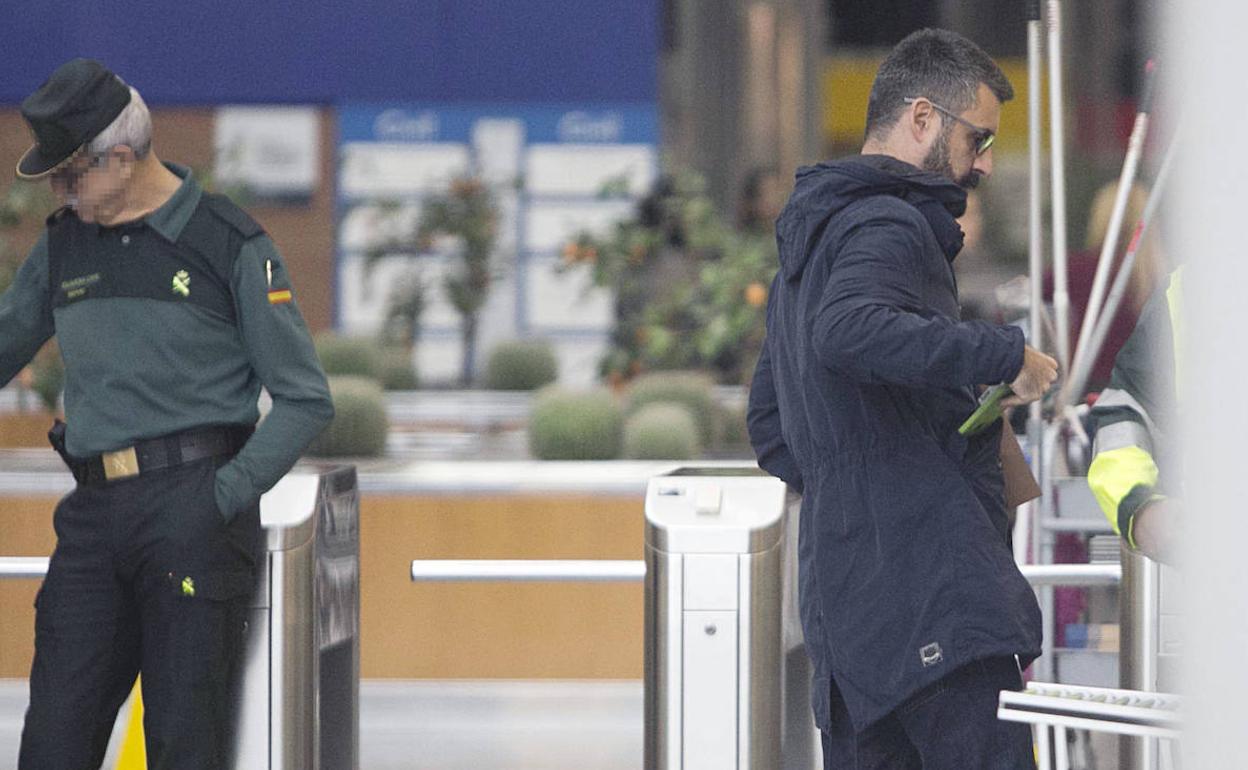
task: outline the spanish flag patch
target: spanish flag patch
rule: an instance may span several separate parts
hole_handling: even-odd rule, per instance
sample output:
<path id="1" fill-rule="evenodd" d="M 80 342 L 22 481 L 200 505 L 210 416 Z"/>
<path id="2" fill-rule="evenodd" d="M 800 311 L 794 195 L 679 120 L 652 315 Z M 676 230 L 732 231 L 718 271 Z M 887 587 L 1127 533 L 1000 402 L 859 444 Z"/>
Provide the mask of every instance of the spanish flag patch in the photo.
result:
<path id="1" fill-rule="evenodd" d="M 269 304 L 283 304 L 291 302 L 293 297 L 291 290 L 288 289 L 284 290 L 271 290 L 267 293 Z"/>

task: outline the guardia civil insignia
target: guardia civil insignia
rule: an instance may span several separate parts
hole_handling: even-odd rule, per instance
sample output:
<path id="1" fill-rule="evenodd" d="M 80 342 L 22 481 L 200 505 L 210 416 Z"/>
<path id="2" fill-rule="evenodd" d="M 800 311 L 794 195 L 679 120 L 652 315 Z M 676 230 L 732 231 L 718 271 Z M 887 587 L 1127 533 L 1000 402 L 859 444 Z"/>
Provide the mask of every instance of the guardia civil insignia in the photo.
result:
<path id="1" fill-rule="evenodd" d="M 188 272 L 184 270 L 180 270 L 174 276 L 172 280 L 172 291 L 184 297 L 189 296 L 190 292 L 189 288 L 190 276 Z"/>

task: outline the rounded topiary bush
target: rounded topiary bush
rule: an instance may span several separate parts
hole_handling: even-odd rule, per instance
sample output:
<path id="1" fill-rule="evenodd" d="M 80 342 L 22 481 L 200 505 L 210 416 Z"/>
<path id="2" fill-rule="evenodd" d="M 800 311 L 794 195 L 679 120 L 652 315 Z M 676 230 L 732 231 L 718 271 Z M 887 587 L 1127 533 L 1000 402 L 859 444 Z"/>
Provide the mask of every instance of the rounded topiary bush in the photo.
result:
<path id="1" fill-rule="evenodd" d="M 31 367 L 33 376 L 32 389 L 38 396 L 42 405 L 50 412 L 57 412 L 64 387 L 65 374 L 63 360 L 56 345 L 51 343 L 34 358 Z"/>
<path id="2" fill-rule="evenodd" d="M 339 336 L 331 333 L 323 333 L 315 338 L 315 347 L 323 369 L 328 376 L 343 375 L 379 379 L 382 371 L 382 356 L 378 346 L 372 339 Z"/>
<path id="3" fill-rule="evenodd" d="M 630 387 L 628 414 L 634 414 L 646 405 L 654 403 L 673 403 L 683 405 L 695 420 L 700 446 L 713 446 L 718 434 L 719 409 L 714 397 L 714 382 L 709 376 L 694 372 L 655 372 L 638 377 Z"/>
<path id="4" fill-rule="evenodd" d="M 309 455 L 321 457 L 342 456 L 366 457 L 383 455 L 385 449 L 388 430 L 388 422 L 384 394 L 379 383 L 366 378 L 347 376 L 335 376 L 328 379 L 336 415 L 329 426 L 312 442 L 307 451 Z"/>
<path id="5" fill-rule="evenodd" d="M 546 460 L 605 460 L 618 458 L 621 450 L 623 417 L 622 410 L 610 392 L 603 390 L 584 392 L 575 392 L 549 388 L 539 393 L 534 403 L 529 426 L 529 442 L 531 454 L 536 458 Z"/>
<path id="6" fill-rule="evenodd" d="M 488 360 L 485 375 L 485 386 L 490 389 L 512 391 L 535 390 L 556 381 L 558 375 L 558 361 L 553 347 L 546 341 L 531 340 L 505 342 L 494 348 Z"/>
<path id="7" fill-rule="evenodd" d="M 387 348 L 381 352 L 380 375 L 380 381 L 383 388 L 388 391 L 413 390 L 418 387 L 419 382 L 411 351 L 403 348 Z"/>
<path id="8" fill-rule="evenodd" d="M 718 406 L 718 419 L 719 434 L 716 449 L 732 450 L 750 447 L 747 420 L 747 412 L 746 408 L 734 409 Z"/>
<path id="9" fill-rule="evenodd" d="M 623 444 L 625 458 L 643 460 L 686 460 L 695 458 L 701 454 L 696 423 L 686 407 L 680 404 L 655 402 L 641 408 L 629 417 L 625 423 Z"/>

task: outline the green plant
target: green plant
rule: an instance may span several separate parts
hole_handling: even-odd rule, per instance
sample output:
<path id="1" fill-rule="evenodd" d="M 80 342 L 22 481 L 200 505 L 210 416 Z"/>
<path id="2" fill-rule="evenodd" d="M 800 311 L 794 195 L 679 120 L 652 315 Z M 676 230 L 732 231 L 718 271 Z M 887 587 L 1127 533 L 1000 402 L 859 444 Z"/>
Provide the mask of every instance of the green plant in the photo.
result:
<path id="1" fill-rule="evenodd" d="M 378 345 L 371 339 L 339 336 L 331 332 L 324 332 L 315 338 L 316 351 L 326 375 L 350 375 L 376 379 L 380 378 L 382 367 L 381 354 Z"/>
<path id="2" fill-rule="evenodd" d="M 415 390 L 419 385 L 418 376 L 412 358 L 412 351 L 407 348 L 385 348 L 381 351 L 380 376 L 380 381 L 383 388 L 388 391 L 407 390 Z"/>
<path id="3" fill-rule="evenodd" d="M 419 218 L 413 227 L 403 222 L 403 209 L 396 203 L 388 203 L 380 207 L 378 229 L 396 231 L 396 235 L 374 245 L 365 253 L 365 264 L 368 269 L 382 258 L 397 255 L 416 256 L 429 253 L 439 237 L 453 241 L 456 257 L 448 266 L 443 279 L 443 288 L 450 304 L 460 316 L 462 349 L 461 384 L 466 387 L 470 384 L 475 367 L 477 334 L 481 312 L 495 276 L 495 268 L 492 262 L 499 212 L 493 193 L 480 179 L 463 177 L 452 181 L 447 191 L 424 199 L 421 206 Z M 392 306 L 388 316 L 406 319 L 415 327 L 426 305 L 425 288 L 417 274 L 414 287 L 391 298 Z"/>
<path id="4" fill-rule="evenodd" d="M 626 420 L 623 439 L 624 457 L 631 459 L 648 460 L 686 460 L 694 458 L 701 454 L 696 423 L 684 404 L 654 402 L 641 408 Z"/>
<path id="5" fill-rule="evenodd" d="M 587 264 L 597 285 L 612 289 L 617 302 L 610 348 L 602 364 L 603 374 L 616 383 L 646 371 L 682 369 L 710 370 L 721 383 L 744 384 L 763 341 L 767 287 L 777 267 L 775 240 L 767 233 L 736 231 L 726 225 L 714 208 L 703 181 L 692 173 L 666 175 L 641 203 L 634 218 L 622 222 L 605 237 L 582 234 L 564 248 L 565 270 Z"/>
<path id="6" fill-rule="evenodd" d="M 375 380 L 350 376 L 336 376 L 329 379 L 335 415 L 329 426 L 314 440 L 307 450 L 309 455 L 321 457 L 348 456 L 364 457 L 379 456 L 384 453 L 388 429 L 384 392 Z"/>
<path id="7" fill-rule="evenodd" d="M 58 411 L 60 398 L 64 388 L 65 373 L 63 360 L 60 354 L 58 345 L 54 341 L 47 344 L 35 357 L 31 364 L 32 378 L 31 388 L 36 393 L 45 409 L 50 412 Z"/>
<path id="8" fill-rule="evenodd" d="M 695 423 L 700 446 L 705 447 L 715 445 L 719 431 L 719 408 L 714 396 L 714 384 L 709 376 L 693 372 L 655 372 L 638 377 L 632 384 L 629 390 L 628 414 L 634 414 L 651 403 L 674 403 L 685 407 Z"/>
<path id="9" fill-rule="evenodd" d="M 534 390 L 554 382 L 558 376 L 558 361 L 553 347 L 546 341 L 532 340 L 504 342 L 495 347 L 490 356 L 486 366 L 485 385 L 488 389 L 515 391 Z"/>
<path id="10" fill-rule="evenodd" d="M 742 449 L 751 451 L 747 425 L 747 417 L 746 408 L 731 409 L 718 405 L 718 423 L 720 430 L 716 449 Z"/>
<path id="11" fill-rule="evenodd" d="M 31 220 L 41 220 L 56 208 L 56 200 L 46 185 L 18 180 L 9 185 L 0 198 L 0 294 L 7 290 L 15 276 L 19 266 L 25 257 L 25 253 L 14 247 L 8 232 L 20 229 Z"/>
<path id="12" fill-rule="evenodd" d="M 621 451 L 623 414 L 613 395 L 605 390 L 574 392 L 548 388 L 539 393 L 535 400 L 529 424 L 529 443 L 532 456 L 544 460 L 606 460 L 618 458 Z"/>
<path id="13" fill-rule="evenodd" d="M 497 207 L 492 194 L 483 182 L 474 178 L 462 178 L 452 182 L 448 193 L 425 200 L 417 228 L 417 240 L 421 243 L 429 243 L 438 236 L 448 236 L 459 242 L 459 261 L 445 274 L 444 287 L 451 304 L 460 315 L 463 356 L 461 371 L 461 385 L 470 385 L 475 365 L 476 339 L 480 313 L 487 299 L 493 276 L 490 258 L 494 248 L 498 215 Z"/>
<path id="14" fill-rule="evenodd" d="M 16 269 L 11 265 L 5 262 L 0 262 L 0 295 L 2 295 L 10 286 L 16 274 Z"/>
<path id="15" fill-rule="evenodd" d="M 381 335 L 382 345 L 414 348 L 419 341 L 421 329 L 421 318 L 428 303 L 428 288 L 419 270 L 413 269 L 397 278 L 392 285 L 387 300 L 387 308 Z"/>

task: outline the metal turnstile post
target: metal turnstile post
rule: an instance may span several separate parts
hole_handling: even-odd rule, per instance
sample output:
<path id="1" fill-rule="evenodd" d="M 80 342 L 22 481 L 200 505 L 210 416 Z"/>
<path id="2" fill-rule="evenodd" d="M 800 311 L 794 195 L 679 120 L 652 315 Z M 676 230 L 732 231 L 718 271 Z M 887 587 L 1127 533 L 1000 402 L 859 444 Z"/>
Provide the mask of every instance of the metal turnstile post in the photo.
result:
<path id="1" fill-rule="evenodd" d="M 650 770 L 781 770 L 783 565 L 786 489 L 783 483 L 752 469 L 712 469 L 684 469 L 651 480 L 647 491 L 645 546 L 645 769 Z"/>

